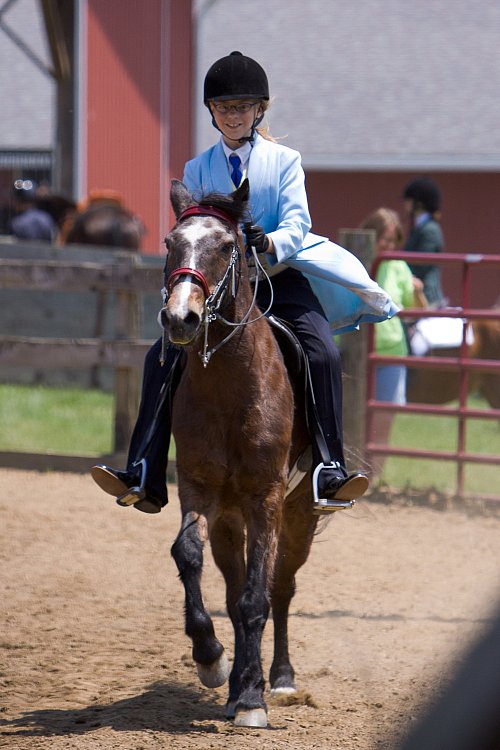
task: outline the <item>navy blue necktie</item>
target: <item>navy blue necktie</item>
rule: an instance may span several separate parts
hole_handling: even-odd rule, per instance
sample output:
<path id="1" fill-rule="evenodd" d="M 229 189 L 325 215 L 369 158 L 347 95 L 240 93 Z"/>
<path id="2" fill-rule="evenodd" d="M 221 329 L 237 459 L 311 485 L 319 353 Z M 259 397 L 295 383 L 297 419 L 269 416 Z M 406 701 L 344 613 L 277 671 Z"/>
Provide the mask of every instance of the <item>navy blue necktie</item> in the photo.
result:
<path id="1" fill-rule="evenodd" d="M 229 156 L 229 161 L 232 167 L 231 178 L 236 188 L 240 185 L 242 179 L 241 162 L 241 158 L 236 154 L 234 153 Z"/>

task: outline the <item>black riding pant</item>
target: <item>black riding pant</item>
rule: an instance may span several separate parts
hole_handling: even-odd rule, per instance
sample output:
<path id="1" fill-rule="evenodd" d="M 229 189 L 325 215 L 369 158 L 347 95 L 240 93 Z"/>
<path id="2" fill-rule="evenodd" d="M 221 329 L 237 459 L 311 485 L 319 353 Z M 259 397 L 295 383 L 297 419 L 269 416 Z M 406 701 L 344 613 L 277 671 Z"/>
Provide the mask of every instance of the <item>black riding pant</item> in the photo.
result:
<path id="1" fill-rule="evenodd" d="M 345 466 L 342 434 L 342 379 L 340 355 L 331 333 L 330 327 L 322 308 L 305 277 L 295 269 L 288 269 L 272 278 L 273 302 L 270 312 L 289 323 L 304 349 L 308 358 L 319 421 L 331 459 Z M 177 351 L 175 347 L 168 347 L 166 361 L 162 368 L 159 361 L 162 340 L 158 340 L 149 351 L 145 359 L 141 400 L 138 417 L 131 440 L 128 459 L 128 467 L 144 456 L 148 432 L 153 421 L 161 389 L 170 372 Z M 171 412 L 169 399 L 166 398 L 157 422 L 157 428 L 152 439 L 148 441 L 147 454 L 148 475 L 146 485 L 166 501 L 165 481 L 171 430 Z M 270 291 L 268 283 L 260 282 L 257 301 L 261 309 L 267 309 L 270 299 Z M 322 460 L 319 450 L 313 441 L 313 461 L 316 466 Z"/>

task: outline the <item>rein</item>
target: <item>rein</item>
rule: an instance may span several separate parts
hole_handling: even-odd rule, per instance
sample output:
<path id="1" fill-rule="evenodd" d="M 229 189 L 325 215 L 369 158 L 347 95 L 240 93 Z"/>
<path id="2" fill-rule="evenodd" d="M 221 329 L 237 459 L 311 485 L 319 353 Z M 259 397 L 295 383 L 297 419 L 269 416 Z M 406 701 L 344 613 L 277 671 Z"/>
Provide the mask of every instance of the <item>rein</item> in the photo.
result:
<path id="1" fill-rule="evenodd" d="M 232 247 L 230 260 L 224 274 L 211 293 L 208 282 L 204 274 L 197 270 L 189 267 L 181 267 L 173 270 L 167 278 L 164 290 L 164 305 L 165 305 L 174 283 L 178 277 L 192 275 L 200 284 L 205 295 L 204 308 L 204 340 L 203 351 L 199 355 L 205 368 L 206 368 L 213 354 L 229 341 L 237 332 L 238 328 L 257 321 L 267 313 L 272 305 L 273 297 L 271 282 L 257 255 L 255 248 L 251 248 L 255 263 L 263 273 L 269 284 L 271 292 L 271 300 L 267 310 L 253 319 L 249 320 L 250 313 L 256 302 L 258 287 L 258 274 L 255 283 L 253 298 L 249 308 L 240 322 L 230 322 L 220 314 L 219 310 L 230 283 L 232 299 L 236 298 L 237 288 L 236 265 L 241 259 L 241 254 L 236 241 Z M 214 206 L 205 206 L 197 205 L 185 209 L 177 219 L 177 223 L 194 216 L 210 216 L 218 219 L 228 224 L 238 237 L 239 226 L 228 214 Z M 208 334 L 209 324 L 218 320 L 233 329 L 216 345 L 209 350 L 208 346 Z M 162 346 L 162 361 L 163 359 L 164 340 Z"/>
<path id="2" fill-rule="evenodd" d="M 224 318 L 218 311 L 222 297 L 221 293 L 218 303 L 214 306 L 213 302 L 217 297 L 217 293 L 225 280 L 231 267 L 231 262 L 227 270 L 225 275 L 212 294 L 205 302 L 204 337 L 204 343 L 203 352 L 199 353 L 204 367 L 206 368 L 212 356 L 237 333 L 238 329 L 245 326 L 256 322 L 268 313 L 273 303 L 273 289 L 268 275 L 262 265 L 254 248 L 252 248 L 252 252 L 256 265 L 260 268 L 268 282 L 270 287 L 270 302 L 266 310 L 249 321 L 250 314 L 256 303 L 258 288 L 258 274 L 256 277 L 252 301 L 247 311 L 240 322 L 231 322 Z M 208 347 L 208 330 L 210 322 L 214 322 L 217 320 L 233 329 L 220 342 L 209 350 Z M 238 259 L 240 254 L 235 245 L 233 251 Z M 237 290 L 234 287 L 232 294 L 234 299 Z"/>

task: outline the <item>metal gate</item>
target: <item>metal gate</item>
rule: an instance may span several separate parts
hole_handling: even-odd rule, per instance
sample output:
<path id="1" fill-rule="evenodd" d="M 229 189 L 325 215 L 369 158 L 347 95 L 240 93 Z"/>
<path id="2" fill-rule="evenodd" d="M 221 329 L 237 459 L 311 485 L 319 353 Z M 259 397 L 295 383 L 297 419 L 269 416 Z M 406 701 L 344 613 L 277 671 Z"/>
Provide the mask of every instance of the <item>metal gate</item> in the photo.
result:
<path id="1" fill-rule="evenodd" d="M 468 324 L 485 319 L 498 321 L 500 326 L 500 308 L 471 308 L 472 274 L 479 268 L 494 271 L 500 270 L 500 255 L 491 255 L 440 253 L 401 253 L 385 253 L 375 259 L 370 273 L 374 279 L 380 263 L 387 260 L 403 260 L 413 265 L 424 264 L 461 267 L 461 292 L 460 307 L 433 309 L 412 308 L 400 312 L 402 319 L 439 318 L 456 318 L 462 321 L 462 340 L 457 357 L 419 356 L 395 357 L 377 355 L 374 349 L 374 326 L 370 326 L 368 346 L 367 380 L 366 439 L 365 453 L 368 459 L 375 454 L 455 462 L 456 468 L 456 495 L 464 498 L 464 470 L 467 463 L 490 465 L 500 465 L 500 455 L 473 453 L 466 451 L 466 432 L 468 419 L 500 420 L 500 408 L 476 409 L 468 408 L 469 374 L 476 372 L 482 372 L 500 374 L 500 360 L 470 358 L 466 334 Z M 375 400 L 376 364 L 404 364 L 409 368 L 425 368 L 454 372 L 459 374 L 459 390 L 458 407 L 419 403 L 400 405 Z M 377 443 L 374 439 L 374 414 L 383 410 L 396 413 L 405 412 L 416 414 L 449 416 L 456 417 L 458 424 L 456 449 L 451 451 L 406 448 Z M 475 497 L 491 500 L 500 500 L 500 485 L 491 494 L 477 493 Z"/>

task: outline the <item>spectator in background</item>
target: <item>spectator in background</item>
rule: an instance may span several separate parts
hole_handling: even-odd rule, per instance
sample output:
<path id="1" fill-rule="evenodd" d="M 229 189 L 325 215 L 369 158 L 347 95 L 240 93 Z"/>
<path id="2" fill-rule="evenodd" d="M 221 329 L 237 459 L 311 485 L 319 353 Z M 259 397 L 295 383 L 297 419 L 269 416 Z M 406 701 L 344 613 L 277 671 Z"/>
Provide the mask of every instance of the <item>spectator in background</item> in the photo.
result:
<path id="1" fill-rule="evenodd" d="M 441 197 L 440 191 L 436 183 L 429 176 L 421 176 L 407 183 L 403 193 L 405 204 L 405 209 L 410 221 L 410 233 L 404 248 L 408 252 L 438 253 L 443 251 L 444 243 L 443 234 L 439 221 L 440 217 Z M 410 268 L 414 276 L 422 280 L 424 293 L 430 307 L 444 307 L 446 303 L 441 286 L 441 269 L 435 265 L 410 264 Z"/>
<path id="2" fill-rule="evenodd" d="M 29 179 L 19 179 L 14 182 L 11 192 L 15 214 L 11 220 L 10 227 L 11 234 L 20 239 L 33 240 L 40 240 L 50 242 L 54 240 L 57 230 L 56 223 L 49 213 L 39 208 L 37 204 L 36 183 Z"/>
<path id="3" fill-rule="evenodd" d="M 391 297 L 400 308 L 417 307 L 427 307 L 427 300 L 423 291 L 423 282 L 413 274 L 405 260 L 389 260 L 380 263 L 376 276 L 376 281 Z M 402 226 L 398 213 L 388 208 L 378 208 L 361 223 L 360 228 L 375 230 L 375 256 L 388 252 L 394 252 L 401 249 L 403 238 Z M 406 404 L 406 383 L 407 369 L 405 365 L 390 365 L 377 366 L 376 375 L 376 400 L 399 404 Z M 375 353 L 390 356 L 407 356 L 409 352 L 406 334 L 403 322 L 397 315 L 375 326 Z M 375 416 L 374 422 L 377 442 L 388 444 L 394 414 L 390 412 L 379 411 Z M 378 458 L 377 473 L 383 468 L 383 459 Z"/>

